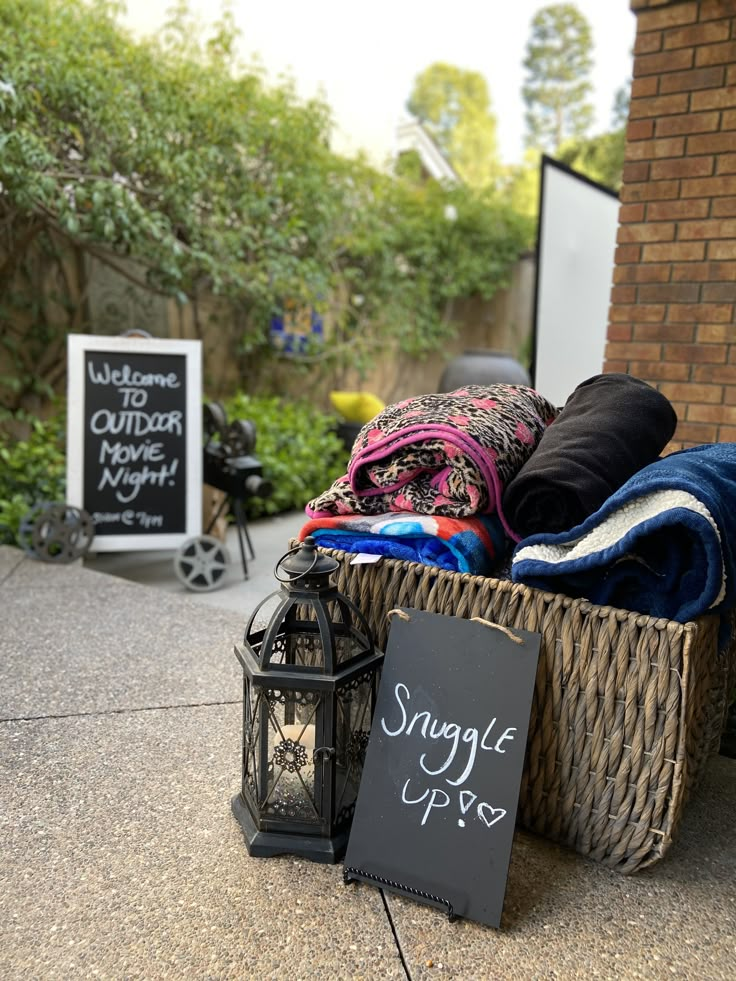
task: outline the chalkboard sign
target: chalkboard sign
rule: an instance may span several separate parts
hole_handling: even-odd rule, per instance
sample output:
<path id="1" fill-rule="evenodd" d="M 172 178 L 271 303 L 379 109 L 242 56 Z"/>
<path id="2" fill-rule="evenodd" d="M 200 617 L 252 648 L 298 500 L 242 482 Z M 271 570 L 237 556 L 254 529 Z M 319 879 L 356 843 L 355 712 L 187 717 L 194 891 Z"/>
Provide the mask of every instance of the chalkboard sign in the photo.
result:
<path id="1" fill-rule="evenodd" d="M 446 910 L 450 914 L 499 927 L 508 872 L 541 635 L 410 609 L 393 614 L 380 688 L 345 860 L 345 880 L 360 879 Z"/>
<path id="2" fill-rule="evenodd" d="M 199 341 L 72 335 L 68 337 L 67 503 L 87 510 L 95 522 L 94 550 L 111 551 L 146 548 L 175 548 L 188 538 L 201 533 L 202 444 L 201 346 Z"/>

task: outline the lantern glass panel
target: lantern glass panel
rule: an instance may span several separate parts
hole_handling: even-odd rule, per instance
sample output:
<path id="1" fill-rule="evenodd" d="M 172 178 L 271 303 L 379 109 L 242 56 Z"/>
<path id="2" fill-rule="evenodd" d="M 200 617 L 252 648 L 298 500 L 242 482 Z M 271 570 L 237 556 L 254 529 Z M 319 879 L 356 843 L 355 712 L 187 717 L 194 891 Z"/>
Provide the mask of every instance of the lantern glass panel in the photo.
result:
<path id="1" fill-rule="evenodd" d="M 244 786 L 258 806 L 258 814 L 254 815 L 265 828 L 284 822 L 305 826 L 300 830 L 320 830 L 323 824 L 320 814 L 320 796 L 322 791 L 319 779 L 315 779 L 314 748 L 322 710 L 322 696 L 319 692 L 269 688 L 251 685 L 247 693 L 248 703 L 245 713 L 244 770 L 243 776 Z"/>
<path id="2" fill-rule="evenodd" d="M 281 666 L 295 668 L 307 668 L 324 669 L 324 658 L 323 647 L 320 635 L 316 630 L 303 630 L 293 634 L 289 633 L 278 635 L 274 641 L 269 662 L 271 668 Z"/>
<path id="3" fill-rule="evenodd" d="M 334 667 L 343 667 L 349 664 L 352 659 L 366 654 L 366 647 L 356 630 L 360 630 L 362 625 L 354 620 L 349 611 L 335 599 L 327 599 L 321 602 L 326 615 L 333 627 L 334 637 Z M 317 634 L 312 650 L 305 646 L 303 660 L 294 662 L 320 666 L 324 664 L 324 656 Z M 317 630 L 316 609 L 308 604 L 300 604 L 298 608 L 298 616 L 302 624 L 314 625 L 315 632 Z M 347 617 L 342 614 L 347 611 Z"/>
<path id="4" fill-rule="evenodd" d="M 370 672 L 355 679 L 336 691 L 336 731 L 335 802 L 334 813 L 337 826 L 352 819 L 363 767 L 370 732 L 374 689 L 374 673 Z"/>

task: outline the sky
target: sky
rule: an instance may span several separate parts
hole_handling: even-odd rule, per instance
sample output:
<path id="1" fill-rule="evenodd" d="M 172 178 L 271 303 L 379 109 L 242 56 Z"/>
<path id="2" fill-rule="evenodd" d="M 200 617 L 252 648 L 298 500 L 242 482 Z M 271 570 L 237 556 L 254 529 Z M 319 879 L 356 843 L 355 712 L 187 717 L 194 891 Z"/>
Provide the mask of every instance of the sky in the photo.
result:
<path id="1" fill-rule="evenodd" d="M 285 74 L 293 78 L 300 97 L 322 96 L 331 107 L 335 122 L 332 145 L 337 152 L 350 155 L 363 148 L 376 165 L 385 163 L 395 149 L 395 133 L 416 75 L 433 62 L 442 61 L 484 74 L 489 88 L 503 163 L 522 161 L 525 108 L 520 94 L 525 74 L 522 64 L 534 14 L 548 0 L 373 0 L 369 3 L 348 0 L 233 0 L 232 9 L 241 32 L 240 53 L 246 61 L 256 56 L 272 81 Z M 594 134 L 609 129 L 615 93 L 631 76 L 635 21 L 627 0 L 575 0 L 575 5 L 590 23 L 594 41 L 593 98 L 596 114 Z M 137 33 L 156 33 L 172 0 L 126 0 L 127 12 L 122 21 Z M 189 0 L 189 7 L 205 25 L 217 18 L 218 0 Z"/>

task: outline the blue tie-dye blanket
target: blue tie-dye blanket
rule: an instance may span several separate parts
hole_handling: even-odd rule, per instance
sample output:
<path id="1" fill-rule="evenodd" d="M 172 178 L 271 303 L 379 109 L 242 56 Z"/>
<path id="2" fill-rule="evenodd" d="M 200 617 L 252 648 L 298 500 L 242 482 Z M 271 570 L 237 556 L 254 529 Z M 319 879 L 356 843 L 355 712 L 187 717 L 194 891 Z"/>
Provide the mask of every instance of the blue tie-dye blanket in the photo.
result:
<path id="1" fill-rule="evenodd" d="M 593 602 L 684 622 L 705 613 L 731 610 L 736 602 L 734 551 L 736 547 L 736 443 L 705 444 L 670 455 L 638 471 L 592 515 L 572 530 L 556 534 L 538 533 L 519 542 L 512 558 L 512 580 L 537 587 L 587 598 Z"/>
<path id="2" fill-rule="evenodd" d="M 307 521 L 299 533 L 300 540 L 311 534 L 318 546 L 352 552 L 373 554 L 431 565 L 451 571 L 466 572 L 477 575 L 489 575 L 496 563 L 503 558 L 507 544 L 502 525 L 497 515 L 485 515 L 466 518 L 452 518 L 436 515 L 426 515 L 407 512 L 392 512 L 381 515 L 347 515 L 318 518 Z"/>

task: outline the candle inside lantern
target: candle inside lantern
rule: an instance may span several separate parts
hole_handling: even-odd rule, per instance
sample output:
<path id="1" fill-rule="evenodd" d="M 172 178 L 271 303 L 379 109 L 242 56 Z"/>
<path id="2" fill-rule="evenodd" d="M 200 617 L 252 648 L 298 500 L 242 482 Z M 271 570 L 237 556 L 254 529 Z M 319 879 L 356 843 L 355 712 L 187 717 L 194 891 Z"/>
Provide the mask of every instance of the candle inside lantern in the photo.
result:
<path id="1" fill-rule="evenodd" d="M 275 794 L 274 801 L 287 808 L 290 814 L 295 817 L 299 810 L 304 808 L 308 810 L 315 779 L 315 769 L 313 756 L 315 745 L 315 724 L 294 723 L 280 725 L 280 731 L 283 738 L 274 745 L 273 758 L 275 782 Z"/>

